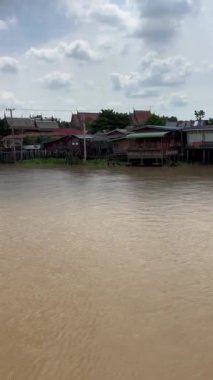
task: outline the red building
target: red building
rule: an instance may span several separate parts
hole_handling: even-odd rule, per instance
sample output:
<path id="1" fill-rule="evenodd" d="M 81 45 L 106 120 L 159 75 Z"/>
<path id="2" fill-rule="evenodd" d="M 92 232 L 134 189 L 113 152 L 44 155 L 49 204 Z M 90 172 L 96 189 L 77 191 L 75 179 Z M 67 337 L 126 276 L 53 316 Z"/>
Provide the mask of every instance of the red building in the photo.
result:
<path id="1" fill-rule="evenodd" d="M 139 126 L 145 124 L 149 117 L 150 117 L 151 113 L 150 111 L 138 110 L 134 110 L 133 113 L 131 113 L 129 114 L 130 124 L 134 126 Z"/>
<path id="2" fill-rule="evenodd" d="M 42 149 L 54 153 L 59 153 L 64 154 L 68 153 L 71 154 L 76 157 L 82 158 L 83 156 L 83 146 L 84 136 L 82 135 L 73 135 L 69 136 L 65 136 L 54 139 L 50 141 L 44 142 L 42 145 Z M 86 138 L 87 147 L 89 148 L 92 138 L 92 136 L 87 135 Z"/>
<path id="3" fill-rule="evenodd" d="M 96 121 L 99 115 L 99 113 L 81 112 L 77 112 L 76 114 L 72 114 L 71 123 L 71 127 L 78 128 L 82 130 L 83 128 L 83 124 L 86 123 Z"/>

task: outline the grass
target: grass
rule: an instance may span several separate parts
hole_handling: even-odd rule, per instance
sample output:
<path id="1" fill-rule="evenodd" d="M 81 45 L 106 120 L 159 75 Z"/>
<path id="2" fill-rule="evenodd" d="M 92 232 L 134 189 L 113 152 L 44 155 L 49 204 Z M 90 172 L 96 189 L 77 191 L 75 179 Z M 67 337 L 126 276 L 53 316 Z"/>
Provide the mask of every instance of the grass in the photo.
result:
<path id="1" fill-rule="evenodd" d="M 120 166 L 124 164 L 122 162 L 114 161 L 109 161 L 106 159 L 98 159 L 88 160 L 85 162 L 82 160 L 74 158 L 69 161 L 63 158 L 36 158 L 38 159 L 33 159 L 25 160 L 21 162 L 21 165 L 29 167 L 40 166 L 46 166 L 69 165 L 76 165 L 88 167 L 97 167 L 101 168 L 110 166 Z"/>
<path id="2" fill-rule="evenodd" d="M 22 161 L 21 164 L 25 166 L 46 166 L 44 165 L 50 166 L 61 165 L 65 165 L 66 163 L 65 159 L 57 158 L 38 158 L 36 159 L 31 159 Z"/>

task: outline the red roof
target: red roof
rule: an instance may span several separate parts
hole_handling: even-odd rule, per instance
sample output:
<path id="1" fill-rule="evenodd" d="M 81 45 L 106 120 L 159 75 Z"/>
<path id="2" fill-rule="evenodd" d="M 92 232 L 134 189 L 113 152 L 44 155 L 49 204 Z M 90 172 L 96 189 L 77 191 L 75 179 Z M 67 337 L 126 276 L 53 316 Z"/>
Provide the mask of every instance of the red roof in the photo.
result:
<path id="1" fill-rule="evenodd" d="M 78 114 L 74 114 L 72 115 L 71 124 L 74 126 L 78 126 L 82 127 L 82 123 L 85 122 L 91 122 L 97 120 L 99 113 L 81 112 L 76 113 Z"/>
<path id="2" fill-rule="evenodd" d="M 73 128 L 60 128 L 50 133 L 49 135 L 54 136 L 61 136 L 76 135 L 76 134 L 78 135 L 81 131 L 79 129 Z"/>
<path id="3" fill-rule="evenodd" d="M 149 111 L 139 110 L 135 110 L 134 112 L 129 115 L 131 124 L 135 125 L 136 123 L 136 125 L 145 123 L 151 114 L 151 112 Z"/>

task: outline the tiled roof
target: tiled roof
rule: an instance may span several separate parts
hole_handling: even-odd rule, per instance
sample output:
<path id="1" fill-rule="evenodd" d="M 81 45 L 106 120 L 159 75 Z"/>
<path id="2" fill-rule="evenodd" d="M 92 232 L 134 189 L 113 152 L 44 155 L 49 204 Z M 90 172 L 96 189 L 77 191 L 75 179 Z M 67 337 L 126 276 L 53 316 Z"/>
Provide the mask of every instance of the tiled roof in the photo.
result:
<path id="1" fill-rule="evenodd" d="M 82 123 L 87 122 L 91 122 L 97 120 L 99 113 L 80 112 L 79 112 L 77 114 L 73 114 L 72 116 L 71 123 L 73 126 L 78 126 L 82 127 Z"/>
<path id="2" fill-rule="evenodd" d="M 33 120 L 29 118 L 6 118 L 6 120 L 10 128 L 19 129 L 33 129 L 37 128 L 35 126 L 34 120 Z"/>
<path id="3" fill-rule="evenodd" d="M 44 120 L 40 121 L 42 120 L 36 120 L 36 125 L 39 129 L 40 130 L 51 130 L 58 129 L 59 127 L 58 123 L 55 121 L 51 121 L 47 120 L 49 121 Z"/>
<path id="4" fill-rule="evenodd" d="M 130 121 L 130 123 L 134 125 L 141 124 L 147 121 L 147 120 L 151 114 L 151 112 L 150 111 L 138 110 L 134 110 L 134 112 L 129 115 Z"/>

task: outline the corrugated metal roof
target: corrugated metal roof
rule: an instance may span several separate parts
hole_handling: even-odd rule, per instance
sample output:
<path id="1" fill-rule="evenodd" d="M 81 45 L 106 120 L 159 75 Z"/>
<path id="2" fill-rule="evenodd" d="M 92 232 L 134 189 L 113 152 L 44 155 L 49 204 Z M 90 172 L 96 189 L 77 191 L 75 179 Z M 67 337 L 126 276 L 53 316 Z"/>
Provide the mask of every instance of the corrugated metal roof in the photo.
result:
<path id="1" fill-rule="evenodd" d="M 86 133 L 85 137 L 82 133 L 82 135 L 78 134 L 77 136 L 76 134 L 72 136 L 79 138 L 77 139 L 85 139 L 83 138 L 89 139 L 93 139 L 93 135 L 87 135 Z"/>
<path id="2" fill-rule="evenodd" d="M 43 129 L 58 129 L 59 127 L 58 123 L 55 121 L 51 121 L 47 120 L 49 121 L 44 120 L 40 121 L 41 120 L 36 120 L 36 124 L 38 128 L 42 130 Z"/>
<path id="3" fill-rule="evenodd" d="M 19 129 L 36 129 L 35 126 L 34 120 L 33 120 L 29 118 L 11 118 L 7 117 L 6 120 L 10 128 Z"/>
<path id="4" fill-rule="evenodd" d="M 194 126 L 188 127 L 184 129 L 185 132 L 196 131 L 201 132 L 208 131 L 212 131 L 213 129 L 213 125 L 206 125 L 204 126 Z"/>
<path id="5" fill-rule="evenodd" d="M 127 139 L 134 139 L 145 138 L 143 139 L 150 138 L 159 138 L 163 137 L 170 132 L 145 132 L 143 133 L 133 133 L 126 136 Z"/>

